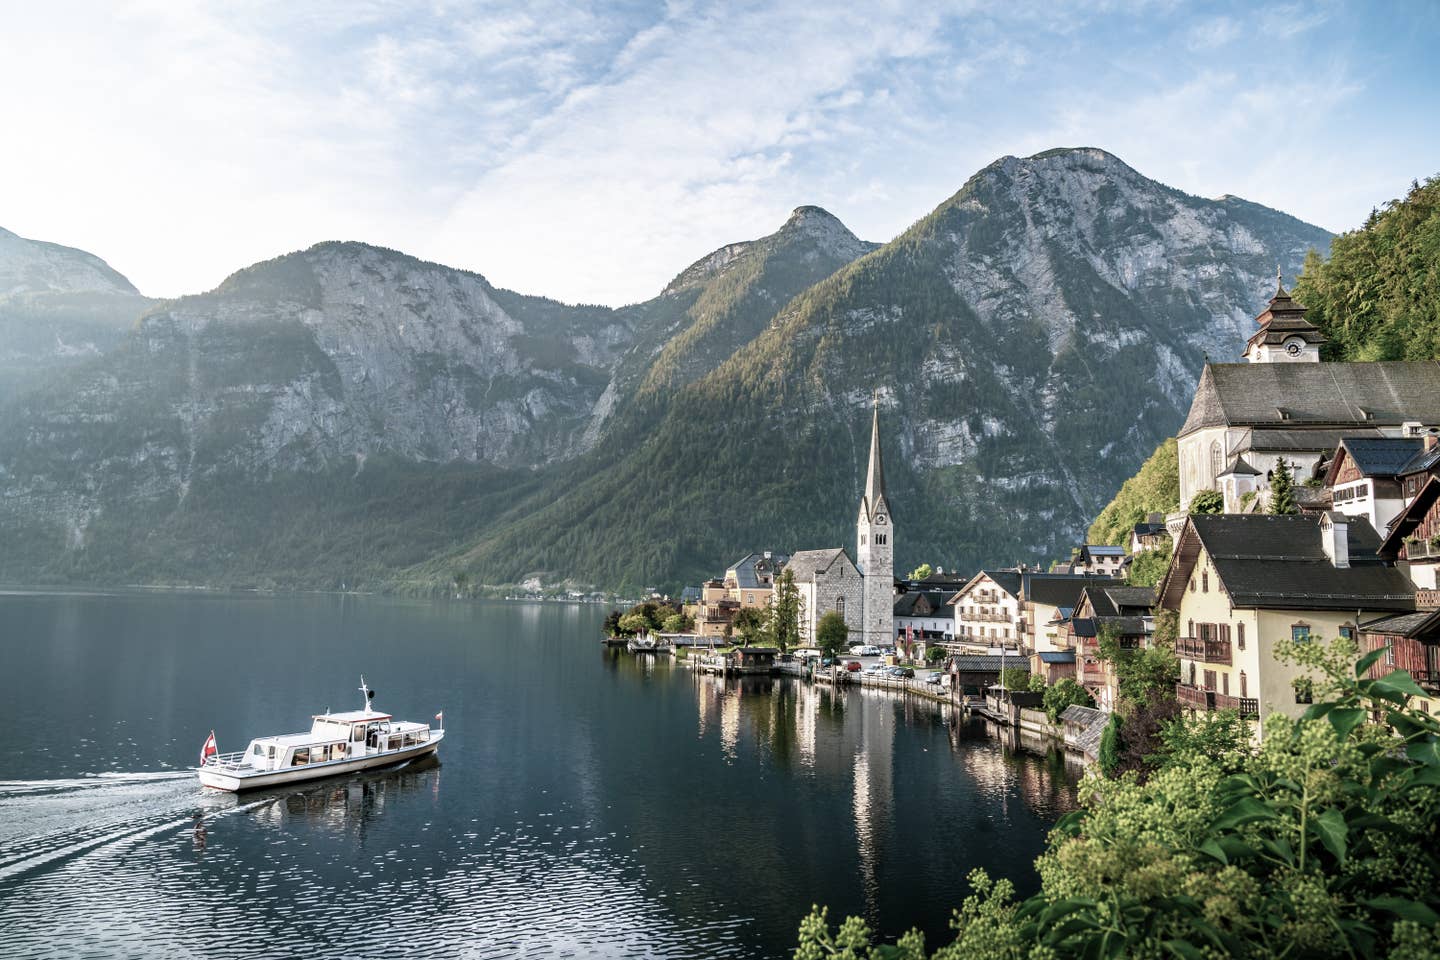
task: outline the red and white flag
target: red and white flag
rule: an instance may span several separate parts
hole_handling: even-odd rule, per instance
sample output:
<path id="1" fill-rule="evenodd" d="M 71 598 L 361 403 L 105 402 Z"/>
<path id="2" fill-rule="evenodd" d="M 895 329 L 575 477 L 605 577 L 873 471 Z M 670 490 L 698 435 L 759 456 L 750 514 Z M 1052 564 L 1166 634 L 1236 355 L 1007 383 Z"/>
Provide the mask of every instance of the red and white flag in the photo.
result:
<path id="1" fill-rule="evenodd" d="M 436 722 L 438 723 L 441 729 L 443 729 L 443 711 L 436 713 L 435 718 Z"/>
<path id="2" fill-rule="evenodd" d="M 200 755 L 200 765 L 203 766 L 208 758 L 218 754 L 218 748 L 214 731 L 212 730 L 203 745 Z"/>

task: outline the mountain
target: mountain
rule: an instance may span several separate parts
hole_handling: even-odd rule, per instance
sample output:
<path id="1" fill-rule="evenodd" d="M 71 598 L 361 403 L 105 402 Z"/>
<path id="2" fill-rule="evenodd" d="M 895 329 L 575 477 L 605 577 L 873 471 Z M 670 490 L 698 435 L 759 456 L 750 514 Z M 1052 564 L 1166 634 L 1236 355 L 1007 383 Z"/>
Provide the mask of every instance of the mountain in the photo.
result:
<path id="1" fill-rule="evenodd" d="M 1279 262 L 1291 271 L 1328 233 L 1244 200 L 1194 198 L 1149 180 L 1103 151 L 1080 148 L 996 161 L 891 244 L 864 243 L 823 209 L 802 206 L 770 237 L 727 245 L 685 269 L 653 300 L 620 308 L 568 305 L 498 289 L 479 276 L 359 243 L 326 243 L 239 271 L 210 293 L 154 304 L 119 344 L 25 392 L 0 412 L 0 578 L 323 586 L 364 584 L 408 591 L 539 578 L 613 586 L 676 585 L 711 573 L 730 556 L 760 548 L 851 547 L 871 395 L 879 390 L 900 570 L 926 560 L 954 568 L 1062 554 L 1115 489 L 1180 422 L 1204 357 L 1237 354 Z"/>
<path id="2" fill-rule="evenodd" d="M 728 246 L 687 269 L 657 299 L 622 309 L 564 304 L 494 288 L 483 277 L 360 243 L 327 243 L 240 270 L 211 292 L 158 304 L 127 340 L 98 360 L 22 396 L 0 424 L 0 523 L 20 533 L 21 548 L 0 564 L 0 573 L 23 579 L 44 576 L 328 584 L 388 573 L 474 531 L 542 472 L 586 454 L 604 434 L 643 430 L 637 394 L 658 402 L 670 389 L 712 369 L 761 328 L 780 304 L 869 249 L 825 211 L 804 207 L 769 238 Z"/>
<path id="3" fill-rule="evenodd" d="M 473 542 L 409 572 L 413 578 L 442 580 L 456 572 L 485 583 L 571 575 L 604 584 L 680 583 L 711 573 L 730 556 L 761 548 L 852 547 L 870 397 L 879 389 L 899 570 L 927 561 L 955 569 L 1065 554 L 1120 484 L 1182 420 L 1205 356 L 1236 356 L 1272 283 L 1277 261 L 1293 272 L 1310 248 L 1328 243 L 1327 232 L 1243 200 L 1194 198 L 1148 179 L 1102 150 L 1076 149 L 998 160 L 895 241 L 853 262 L 781 307 L 770 325 L 715 370 L 677 390 L 653 431 L 566 474 Z"/>
<path id="4" fill-rule="evenodd" d="M 64 369 L 101 354 L 121 342 L 143 312 L 154 302 L 139 293 L 131 282 L 95 255 L 57 244 L 26 239 L 0 227 L 0 401 Z"/>

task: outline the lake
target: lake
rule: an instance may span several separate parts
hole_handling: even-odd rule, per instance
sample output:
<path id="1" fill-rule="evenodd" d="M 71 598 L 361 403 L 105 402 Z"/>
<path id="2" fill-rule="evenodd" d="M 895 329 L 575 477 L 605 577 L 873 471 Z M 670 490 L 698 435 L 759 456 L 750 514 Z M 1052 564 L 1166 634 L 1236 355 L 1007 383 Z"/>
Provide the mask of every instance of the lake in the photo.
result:
<path id="1" fill-rule="evenodd" d="M 634 657 L 598 643 L 604 608 L 584 605 L 410 601 L 380 598 L 126 593 L 62 594 L 0 592 L 0 850 L 0 955 L 29 957 L 540 957 L 789 957 L 799 922 L 812 903 L 829 904 L 832 918 L 861 914 L 888 937 L 917 925 L 938 946 L 975 865 L 1034 889 L 1033 863 L 1051 823 L 1074 806 L 1077 769 L 1059 757 L 1018 752 L 943 705 L 878 691 L 814 687 L 788 679 L 702 677 L 664 657 Z M 256 795 L 202 791 L 190 769 L 212 727 L 222 751 L 242 750 L 252 736 L 308 729 L 311 713 L 358 709 L 363 672 L 380 710 L 424 722 L 443 709 L 447 734 L 438 762 Z"/>

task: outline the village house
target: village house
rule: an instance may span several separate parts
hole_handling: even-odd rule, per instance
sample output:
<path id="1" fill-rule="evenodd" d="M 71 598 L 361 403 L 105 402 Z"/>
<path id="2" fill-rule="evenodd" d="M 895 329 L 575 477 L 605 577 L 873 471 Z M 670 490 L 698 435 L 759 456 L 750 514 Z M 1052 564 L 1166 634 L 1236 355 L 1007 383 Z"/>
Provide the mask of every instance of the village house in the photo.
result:
<path id="1" fill-rule="evenodd" d="M 954 613 L 953 638 L 959 652 L 983 654 L 991 648 L 1006 647 L 1018 650 L 1019 637 L 1021 572 L 1017 570 L 983 570 L 971 578 L 949 601 Z"/>
<path id="2" fill-rule="evenodd" d="M 711 579 L 702 584 L 699 590 L 699 597 L 694 606 L 693 610 L 687 607 L 686 612 L 695 620 L 695 632 L 699 637 L 722 638 L 730 635 L 735 614 L 740 608 L 740 603 L 732 598 L 723 580 Z"/>
<path id="3" fill-rule="evenodd" d="M 859 570 L 842 547 L 822 550 L 799 551 L 789 558 L 786 568 L 792 574 L 801 599 L 800 636 L 805 643 L 814 644 L 819 619 L 831 610 L 841 614 L 853 638 L 861 634 L 864 591 L 864 583 Z"/>
<path id="4" fill-rule="evenodd" d="M 1090 544 L 1083 544 L 1072 562 L 1070 572 L 1083 575 L 1113 577 L 1118 576 L 1126 556 L 1124 548 L 1117 546 Z"/>
<path id="5" fill-rule="evenodd" d="M 724 583 L 732 599 L 739 603 L 741 607 L 764 608 L 769 607 L 776 576 L 788 559 L 786 554 L 769 551 L 761 553 L 751 553 L 730 566 L 725 571 Z"/>
<path id="6" fill-rule="evenodd" d="M 1020 631 L 1022 652 L 1028 655 L 1070 649 L 1065 637 L 1067 624 L 1084 588 L 1089 585 L 1116 584 L 1112 578 L 1101 576 L 1027 573 L 1022 575 L 1020 590 Z"/>
<path id="7" fill-rule="evenodd" d="M 1330 490 L 1333 509 L 1348 516 L 1366 519 L 1383 536 L 1404 507 L 1405 500 L 1401 478 L 1409 465 L 1425 452 L 1427 440 L 1419 437 L 1347 438 L 1342 439 L 1327 467 L 1324 484 Z"/>
<path id="8" fill-rule="evenodd" d="M 893 608 L 898 647 L 903 649 L 908 657 L 923 660 L 929 647 L 942 645 L 952 640 L 955 623 L 955 613 L 950 601 L 952 594 L 947 592 L 915 590 L 908 591 L 896 599 Z"/>
<path id="9" fill-rule="evenodd" d="M 1440 362 L 1319 363 L 1320 332 L 1303 317 L 1305 312 L 1281 286 L 1257 320 L 1260 328 L 1247 344 L 1243 363 L 1205 365 L 1187 417 L 1178 434 L 1180 511 L 1166 519 L 1172 535 L 1178 535 L 1193 496 L 1203 489 L 1227 492 L 1227 509 L 1234 513 L 1247 487 L 1257 495 L 1251 501 L 1268 497 L 1270 476 L 1281 457 L 1294 466 L 1298 485 L 1311 475 L 1316 465 L 1346 438 L 1418 437 L 1440 422 Z M 1229 472 L 1236 485 L 1232 496 L 1221 478 Z"/>
<path id="10" fill-rule="evenodd" d="M 1379 678 L 1398 668 L 1407 671 L 1428 696 L 1417 703 L 1426 714 L 1440 712 L 1440 609 L 1429 609 L 1369 621 L 1360 625 L 1361 649 L 1368 652 L 1384 648 L 1386 652 L 1369 671 L 1370 678 Z"/>
<path id="11" fill-rule="evenodd" d="M 1112 662 L 1101 659 L 1099 646 L 1101 637 L 1113 635 L 1121 648 L 1133 649 L 1150 645 L 1155 626 L 1151 613 L 1157 591 L 1151 587 L 1098 584 L 1084 587 L 1068 622 L 1067 644 L 1072 648 L 1076 664 L 1076 678 L 1085 687 L 1100 709 L 1109 711 L 1115 709 L 1118 693 Z"/>
<path id="12" fill-rule="evenodd" d="M 1150 513 L 1145 520 L 1138 523 L 1132 529 L 1128 545 L 1130 555 L 1169 546 L 1171 539 L 1165 524 L 1164 513 Z"/>
<path id="13" fill-rule="evenodd" d="M 1404 573 L 1378 553 L 1381 543 L 1370 522 L 1330 511 L 1319 518 L 1297 515 L 1198 515 L 1187 518 L 1160 590 L 1160 606 L 1178 614 L 1179 634 L 1176 645 L 1182 677 L 1175 693 L 1183 706 L 1199 711 L 1233 708 L 1252 716 L 1275 709 L 1297 717 L 1313 697 L 1313 679 L 1302 668 L 1277 660 L 1274 649 L 1281 638 L 1322 642 L 1341 635 L 1356 636 L 1359 622 L 1414 611 L 1415 589 Z"/>
<path id="14" fill-rule="evenodd" d="M 1399 557 L 1417 590 L 1417 604 L 1426 607 L 1440 606 L 1440 584 L 1436 581 L 1440 573 L 1440 476 L 1432 474 L 1408 475 L 1403 480 L 1406 490 L 1418 486 L 1417 491 L 1394 522 L 1381 549 L 1383 554 Z M 1431 469 L 1440 469 L 1440 466 L 1432 465 Z"/>

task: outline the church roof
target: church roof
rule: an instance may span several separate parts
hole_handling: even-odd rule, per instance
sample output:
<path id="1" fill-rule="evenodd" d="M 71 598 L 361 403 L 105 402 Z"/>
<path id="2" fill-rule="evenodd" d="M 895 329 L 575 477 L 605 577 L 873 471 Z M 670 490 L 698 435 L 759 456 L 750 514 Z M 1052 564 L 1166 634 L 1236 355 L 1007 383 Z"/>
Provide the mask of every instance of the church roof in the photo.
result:
<path id="1" fill-rule="evenodd" d="M 786 565 L 786 569 L 790 570 L 796 581 L 812 581 L 819 574 L 824 574 L 838 563 L 849 566 L 852 570 L 856 569 L 843 548 L 831 548 L 819 550 L 799 551 L 792 555 Z"/>
<path id="2" fill-rule="evenodd" d="M 1259 476 L 1260 472 L 1245 460 L 1243 456 L 1237 454 L 1233 456 L 1226 470 L 1222 472 L 1221 476 L 1229 475 L 1244 476 Z"/>
<path id="3" fill-rule="evenodd" d="M 1282 427 L 1293 431 L 1326 428 L 1397 426 L 1409 420 L 1440 425 L 1440 361 L 1407 361 L 1340 363 L 1259 363 L 1207 364 L 1202 373 L 1187 419 L 1177 435 L 1183 437 L 1208 426 Z"/>
<path id="4" fill-rule="evenodd" d="M 888 513 L 889 505 L 885 493 L 884 475 L 879 436 L 878 399 L 877 393 L 872 414 L 872 434 L 864 498 L 862 502 L 862 513 L 868 518 L 873 517 L 878 505 L 884 502 Z"/>

